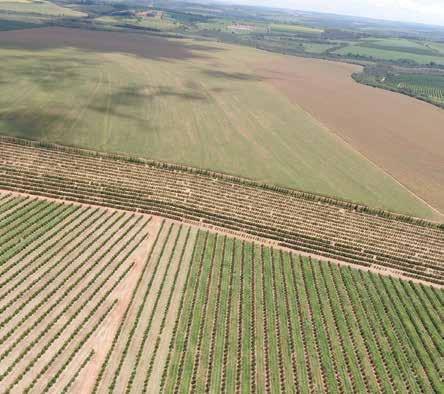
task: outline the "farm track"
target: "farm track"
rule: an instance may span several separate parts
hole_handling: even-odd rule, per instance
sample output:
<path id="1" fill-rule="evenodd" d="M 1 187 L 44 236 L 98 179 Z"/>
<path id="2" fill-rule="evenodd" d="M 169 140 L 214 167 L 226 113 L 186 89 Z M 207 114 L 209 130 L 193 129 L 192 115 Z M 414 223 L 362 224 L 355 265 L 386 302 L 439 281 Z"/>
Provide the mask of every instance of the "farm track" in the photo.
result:
<path id="1" fill-rule="evenodd" d="M 107 208 L 20 197 L 0 193 L 0 205 L 11 212 L 0 223 L 0 233 L 8 234 L 7 228 L 26 234 L 23 245 L 0 266 L 0 327 L 0 392 L 94 393 L 275 392 L 313 393 L 323 390 L 370 393 L 377 392 L 439 392 L 441 383 L 442 335 L 444 304 L 441 289 L 304 257 L 282 248 L 275 248 L 171 220 Z M 11 245 L 8 241 L 0 245 L 0 254 Z"/>
<path id="2" fill-rule="evenodd" d="M 58 147 L 44 148 L 28 141 L 19 141 L 5 137 L 0 139 L 1 154 L 0 159 L 0 187 L 7 190 L 106 206 L 126 210 L 138 211 L 182 221 L 218 226 L 231 231 L 241 231 L 259 239 L 269 240 L 272 244 L 327 258 L 379 269 L 443 286 L 444 239 L 443 230 L 423 222 L 409 223 L 412 219 L 390 216 L 384 217 L 364 212 L 366 208 L 325 198 L 315 197 L 303 193 L 275 190 L 221 175 L 207 175 L 196 170 L 153 163 L 136 163 L 80 150 Z"/>

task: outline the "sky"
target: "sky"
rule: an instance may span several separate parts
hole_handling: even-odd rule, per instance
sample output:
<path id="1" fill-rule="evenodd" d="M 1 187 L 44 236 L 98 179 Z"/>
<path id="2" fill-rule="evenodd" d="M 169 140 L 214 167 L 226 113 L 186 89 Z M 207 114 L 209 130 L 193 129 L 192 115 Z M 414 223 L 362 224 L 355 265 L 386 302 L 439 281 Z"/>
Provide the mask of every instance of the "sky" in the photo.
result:
<path id="1" fill-rule="evenodd" d="M 299 10 L 313 11 L 366 17 L 380 19 L 440 25 L 444 27 L 444 0 L 224 0 L 231 3 L 240 4 L 260 5 L 287 8 Z"/>

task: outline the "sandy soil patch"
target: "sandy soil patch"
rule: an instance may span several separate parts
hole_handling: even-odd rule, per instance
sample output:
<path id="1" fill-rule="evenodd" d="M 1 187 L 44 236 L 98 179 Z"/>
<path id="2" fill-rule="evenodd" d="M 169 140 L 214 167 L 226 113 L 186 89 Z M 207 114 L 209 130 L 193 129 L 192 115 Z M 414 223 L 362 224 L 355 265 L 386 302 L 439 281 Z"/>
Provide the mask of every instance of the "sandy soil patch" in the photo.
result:
<path id="1" fill-rule="evenodd" d="M 153 246 L 158 231 L 160 230 L 162 219 L 153 217 L 147 227 L 149 234 L 148 239 L 139 247 L 134 256 L 135 266 L 123 283 L 114 291 L 115 297 L 119 300 L 116 307 L 100 330 L 91 339 L 91 344 L 95 352 L 95 354 L 85 370 L 81 373 L 79 377 L 72 387 L 73 392 L 91 392 L 93 388 L 103 362 L 108 352 L 117 330 L 131 299 L 132 294 L 140 276 L 144 272 L 148 254 Z M 89 351 L 88 347 L 84 349 Z"/>
<path id="2" fill-rule="evenodd" d="M 135 334 L 130 343 L 129 342 L 128 353 L 125 359 L 117 379 L 115 390 L 118 392 L 125 392 L 131 373 L 132 369 L 136 364 L 136 357 L 143 342 L 144 335 L 149 325 L 148 337 L 145 342 L 144 350 L 140 361 L 138 367 L 144 369 L 148 363 L 147 357 L 154 347 L 155 343 L 153 339 L 153 329 L 155 331 L 156 322 L 160 322 L 162 318 L 163 307 L 163 302 L 165 295 L 170 289 L 171 264 L 169 264 L 170 258 L 174 253 L 175 240 L 178 235 L 179 226 L 175 226 L 172 230 L 160 260 L 158 271 L 152 279 L 151 286 L 146 301 L 143 305 L 141 317 L 136 327 Z M 157 264 L 152 259 L 149 264 Z M 133 323 L 135 318 L 129 320 Z M 182 247 L 178 243 L 176 247 Z M 163 290 L 160 291 L 163 283 Z M 159 294 L 159 300 L 156 299 Z"/>

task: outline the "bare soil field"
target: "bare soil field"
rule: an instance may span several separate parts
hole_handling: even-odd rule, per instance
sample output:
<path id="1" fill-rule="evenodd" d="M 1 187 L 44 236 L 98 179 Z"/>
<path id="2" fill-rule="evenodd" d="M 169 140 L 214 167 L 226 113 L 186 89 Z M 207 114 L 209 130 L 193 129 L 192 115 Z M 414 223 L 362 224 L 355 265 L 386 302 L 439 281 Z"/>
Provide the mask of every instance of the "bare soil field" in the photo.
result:
<path id="1" fill-rule="evenodd" d="M 358 84 L 349 76 L 354 72 L 360 70 L 359 66 L 326 61 L 285 56 L 274 56 L 272 61 L 253 64 L 254 69 L 270 83 L 285 94 L 294 102 L 312 115 L 330 130 L 336 133 L 357 150 L 404 185 L 415 194 L 422 198 L 442 213 L 444 212 L 444 111 L 431 105 L 403 95 Z"/>

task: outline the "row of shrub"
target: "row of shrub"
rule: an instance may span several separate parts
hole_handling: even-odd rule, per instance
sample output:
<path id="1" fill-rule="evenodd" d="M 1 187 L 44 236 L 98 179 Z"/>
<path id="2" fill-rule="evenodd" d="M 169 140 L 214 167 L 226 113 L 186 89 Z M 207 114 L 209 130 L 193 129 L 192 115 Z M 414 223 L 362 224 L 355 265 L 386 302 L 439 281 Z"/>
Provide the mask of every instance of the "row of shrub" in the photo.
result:
<path id="1" fill-rule="evenodd" d="M 132 365 L 132 371 L 125 391 L 130 393 L 140 363 L 146 342 L 149 336 L 152 325 L 163 290 L 165 285 L 167 276 L 168 276 L 174 255 L 176 251 L 178 242 L 182 229 L 182 225 L 180 225 L 175 238 L 174 243 L 168 258 L 165 270 L 158 289 L 154 303 L 152 307 L 150 315 L 142 336 L 142 341 L 139 346 L 134 363 Z M 165 247 L 167 244 L 169 236 L 164 243 L 161 254 L 158 259 L 159 263 L 162 260 Z M 157 351 L 160 341 L 159 337 L 153 350 L 153 353 Z M 172 294 L 173 286 L 169 293 L 169 298 Z M 152 364 L 150 361 L 148 369 L 152 368 Z M 171 233 L 172 228 L 171 226 L 168 235 Z M 151 280 L 149 284 L 149 290 L 151 287 Z M 167 311 L 164 308 L 164 316 Z"/>
<path id="2" fill-rule="evenodd" d="M 114 275 L 128 258 L 146 237 L 145 233 L 123 258 L 117 261 L 118 255 L 129 246 L 136 236 L 136 233 L 125 243 L 121 250 L 109 258 L 110 263 L 116 261 L 116 264 L 112 271 L 96 288 L 82 304 L 74 312 L 65 323 L 49 341 L 40 349 L 38 353 L 18 376 L 14 381 L 10 388 L 11 389 L 23 379 L 23 378 L 58 338 L 63 337 L 67 327 L 76 319 L 87 305 L 102 291 L 104 286 Z M 0 382 L 4 379 L 37 343 L 45 336 L 61 317 L 65 316 L 67 311 L 89 290 L 97 284 L 97 279 L 108 269 L 109 265 L 103 264 L 100 270 L 77 294 L 51 322 L 30 342 L 26 346 L 10 365 L 6 371 L 0 376 Z M 96 306 L 77 328 L 75 331 L 80 330 L 94 313 L 94 312 L 107 298 L 110 293 L 130 270 L 134 263 L 128 266 L 123 275 L 114 283 L 112 288 L 104 295 Z M 56 304 L 61 304 L 67 297 L 69 293 L 84 277 L 83 276 L 78 278 L 76 282 L 70 285 L 58 299 Z M 106 256 L 113 247 L 113 243 L 102 255 L 102 257 Z M 50 313 L 53 308 L 48 308 L 41 318 L 43 318 Z M 92 264 L 87 271 L 91 271 L 96 264 Z M 66 341 L 70 341 L 74 339 L 74 333 Z M 127 232 L 122 234 L 119 240 L 126 236 Z M 97 264 L 103 259 L 101 258 L 96 261 Z M 94 254 L 101 248 L 99 246 Z"/>
<path id="3" fill-rule="evenodd" d="M 181 272 L 184 255 L 189 241 L 190 233 L 191 229 L 189 227 L 186 236 L 179 259 L 179 263 L 176 270 L 171 287 L 169 294 L 168 299 L 164 307 L 163 315 L 159 329 L 158 335 L 156 341 L 155 346 L 150 359 L 148 369 L 145 375 L 142 391 L 143 393 L 147 393 L 148 389 L 148 385 L 155 362 L 161 339 L 166 323 L 168 312 L 169 312 L 173 296 L 176 290 L 176 286 L 178 277 L 180 272 Z M 191 264 L 188 264 L 188 272 L 191 268 Z"/>
<path id="4" fill-rule="evenodd" d="M 412 345 L 416 358 L 413 365 L 417 364 L 418 360 L 427 379 L 428 383 L 430 384 L 434 392 L 439 392 L 439 388 L 442 382 L 437 381 L 434 377 L 432 366 L 430 364 L 430 357 L 424 353 L 425 351 L 423 342 L 423 334 L 417 332 L 417 328 L 413 319 L 400 309 L 403 304 L 403 300 L 398 298 L 389 288 L 386 281 L 386 278 L 381 277 L 380 282 L 382 285 L 382 289 L 385 293 L 380 297 L 384 302 L 385 298 L 392 305 L 392 312 L 401 323 L 404 338 L 407 338 Z M 408 322 L 413 324 L 415 331 L 419 338 L 419 342 L 415 337 L 410 324 Z"/>
<path id="5" fill-rule="evenodd" d="M 113 392 L 118 381 L 122 366 L 128 354 L 129 348 L 133 339 L 142 316 L 142 313 L 144 309 L 154 281 L 156 277 L 158 269 L 162 260 L 163 255 L 173 227 L 173 223 L 170 223 L 165 242 L 163 244 L 159 255 L 155 264 L 154 270 L 147 285 L 142 299 L 140 303 L 130 331 L 126 339 L 125 345 L 121 354 L 118 365 L 114 373 L 113 379 L 108 388 L 110 392 Z M 132 372 L 135 372 L 134 368 Z"/>
<path id="6" fill-rule="evenodd" d="M 118 328 L 116 333 L 113 338 L 111 346 L 107 353 L 104 361 L 100 369 L 93 388 L 93 394 L 97 393 L 104 374 L 107 367 L 109 367 L 109 363 L 112 355 L 123 332 L 123 328 L 129 314 L 129 312 L 136 298 L 137 293 L 140 288 L 143 279 L 148 268 L 148 263 L 157 244 L 160 234 L 162 233 L 165 221 L 163 220 L 154 242 L 144 266 L 143 270 L 137 281 L 136 285 L 132 293 L 126 309 Z"/>
<path id="7" fill-rule="evenodd" d="M 97 312 L 100 307 L 109 299 L 112 293 L 116 288 L 125 279 L 129 272 L 133 269 L 135 262 L 131 262 L 127 267 L 113 283 L 111 287 L 105 292 L 99 301 L 65 341 L 53 356 L 34 378 L 26 390 L 28 392 L 34 387 L 37 382 L 51 366 L 60 355 L 65 351 L 67 347 L 77 336 L 81 330 L 87 323 Z M 95 325 L 82 339 L 59 370 L 50 380 L 44 390 L 45 393 L 55 383 L 60 375 L 66 368 L 90 337 L 96 331 L 98 327 L 109 314 L 119 300 L 114 300 L 111 304 L 98 320 Z M 146 238 L 148 234 L 143 234 L 131 249 L 126 253 L 124 257 L 119 260 L 114 268 L 99 288 L 99 291 L 103 289 L 106 282 L 116 274 L 116 273 L 140 245 Z M 122 249 L 123 251 L 134 240 L 133 236 L 125 245 Z M 116 260 L 120 252 L 111 256 L 110 263 Z M 55 339 L 63 335 L 63 329 L 56 334 Z M 75 316 L 79 315 L 77 310 Z M 91 296 L 89 300 L 94 299 Z"/>
<path id="8" fill-rule="evenodd" d="M 78 267 L 84 265 L 99 251 L 105 246 L 113 234 L 95 247 L 88 257 L 83 260 L 77 265 L 75 264 L 77 260 L 84 252 L 95 244 L 103 234 L 99 233 L 96 237 L 92 239 L 90 243 L 83 248 L 59 270 L 59 273 L 65 272 L 68 267 L 74 264 L 74 267 L 61 282 L 44 297 L 25 315 L 0 339 L 0 343 L 3 343 L 12 335 L 32 316 L 43 306 L 46 306 L 47 301 L 49 300 L 62 289 L 65 284 L 79 271 Z M 35 320 L 8 348 L 5 352 L 0 355 L 0 361 L 9 354 L 29 333 L 33 332 L 41 321 L 52 312 L 53 308 L 60 304 L 69 294 L 94 268 L 98 266 L 100 262 L 105 255 L 102 254 L 101 258 L 90 265 L 87 270 L 66 289 L 50 307 L 46 308 L 42 316 Z M 32 294 L 22 305 L 12 312 L 10 316 L 1 323 L 1 328 L 5 325 L 16 315 L 34 299 L 40 295 L 41 291 L 47 289 L 47 285 L 51 283 L 60 274 L 57 274 Z M 117 219 L 106 229 L 108 230 L 120 219 Z M 77 297 L 80 297 L 83 292 L 79 292 Z M 58 318 L 53 320 L 54 325 Z M 55 265 L 59 265 L 60 262 L 56 262 Z"/>
<path id="9" fill-rule="evenodd" d="M 248 179 L 203 169 L 139 158 L 129 156 L 115 153 L 107 153 L 88 150 L 75 147 L 70 147 L 44 142 L 40 142 L 5 136 L 0 136 L 0 140 L 27 146 L 41 147 L 47 149 L 95 157 L 108 158 L 115 160 L 124 161 L 135 164 L 144 164 L 163 169 L 207 176 L 211 178 L 225 180 L 245 186 L 255 187 L 290 195 L 311 201 L 324 203 L 359 212 L 405 222 L 426 227 L 435 227 L 444 229 L 444 224 L 439 224 L 416 218 L 379 209 L 371 208 L 363 204 L 350 201 L 341 200 L 321 195 L 285 188 L 275 185 L 271 185 Z"/>
<path id="10" fill-rule="evenodd" d="M 59 266 L 65 256 L 70 252 L 66 252 L 64 256 L 53 264 L 45 271 L 32 281 L 30 279 L 33 274 L 34 274 L 69 244 L 83 229 L 77 229 L 79 231 L 72 233 L 82 222 L 79 222 L 72 231 L 68 230 L 65 234 L 70 234 L 72 237 L 52 253 L 48 255 L 49 246 L 47 250 L 42 249 L 30 260 L 23 266 L 22 266 L 0 284 L 0 289 L 5 284 L 8 286 L 5 292 L 0 295 L 0 299 L 4 299 L 22 284 L 27 282 L 27 287 L 19 292 L 18 294 L 7 303 L 0 308 L 0 314 L 2 314 L 12 305 L 30 291 L 35 284 L 40 283 L 41 279 L 46 277 L 52 269 Z M 69 263 L 68 263 L 58 271 L 59 272 L 40 287 L 45 289 L 47 284 L 53 283 L 54 280 L 69 267 Z M 9 285 L 13 279 L 25 271 L 29 267 L 33 267 L 30 271 L 23 275 L 21 279 L 12 285 Z M 39 294 L 40 290 L 37 290 L 27 299 L 27 304 Z M 15 309 L 12 315 L 13 316 L 19 313 L 24 306 L 22 303 L 22 306 Z M 67 225 L 68 226 L 79 217 L 75 215 Z M 10 320 L 6 319 L 0 323 L 0 327 L 2 327 Z M 36 264 L 35 261 L 43 257 L 45 257 Z M 58 233 L 57 232 L 51 234 L 54 238 Z M 83 212 L 79 212 L 80 216 Z M 87 220 L 90 216 L 84 219 Z"/>
<path id="11" fill-rule="evenodd" d="M 237 219 L 230 219 L 222 217 L 219 215 L 209 214 L 197 209 L 182 208 L 174 204 L 170 204 L 169 209 L 166 203 L 153 200 L 150 200 L 145 202 L 159 207 L 154 209 L 142 209 L 142 211 L 152 214 L 156 214 L 180 220 L 184 217 L 191 218 L 207 217 L 211 224 L 216 219 L 218 224 L 222 224 L 227 227 L 246 231 L 251 234 L 262 236 L 278 241 L 285 239 L 292 239 L 290 246 L 288 242 L 282 244 L 286 246 L 320 254 L 329 257 L 338 257 L 344 260 L 363 264 L 362 260 L 366 261 L 370 264 L 375 263 L 372 255 L 365 257 L 365 254 L 361 254 L 341 252 L 342 246 L 340 245 L 330 246 L 326 248 L 321 246 L 327 242 L 318 239 L 304 236 L 299 233 L 289 234 L 283 235 L 282 231 L 279 231 L 271 227 L 263 228 L 259 230 L 252 230 L 252 224 L 248 222 Z M 409 274 L 421 277 L 418 272 L 419 267 L 415 265 L 410 269 L 405 269 Z M 172 209 L 176 207 L 180 210 L 180 214 L 171 214 Z M 295 242 L 294 238 L 308 239 L 308 242 Z M 388 259 L 397 261 L 400 259 L 393 256 L 386 255 Z M 114 203 L 108 204 L 104 201 L 100 201 L 101 204 L 116 207 Z M 384 258 L 375 262 L 382 265 L 386 258 Z M 82 200 L 76 199 L 82 202 L 89 202 L 90 200 L 86 199 Z M 431 281 L 441 281 L 432 277 Z M 125 208 L 125 205 L 119 205 L 118 208 Z M 314 249 L 313 242 L 318 243 Z M 166 206 L 162 209 L 158 206 Z M 143 202 L 139 200 L 139 205 Z"/>
<path id="12" fill-rule="evenodd" d="M 189 287 L 189 283 L 192 269 L 197 247 L 197 242 L 194 242 L 194 244 L 190 262 L 188 268 L 184 286 L 182 290 L 179 305 L 174 324 L 169 345 L 168 352 L 162 374 L 159 386 L 161 394 L 163 393 L 165 388 L 166 381 L 168 374 L 169 367 L 174 349 L 175 349 L 175 342 L 176 342 L 179 325 L 180 320 L 183 315 L 184 303 L 185 299 L 185 295 Z M 144 391 L 146 394 L 146 384 L 144 384 Z"/>

